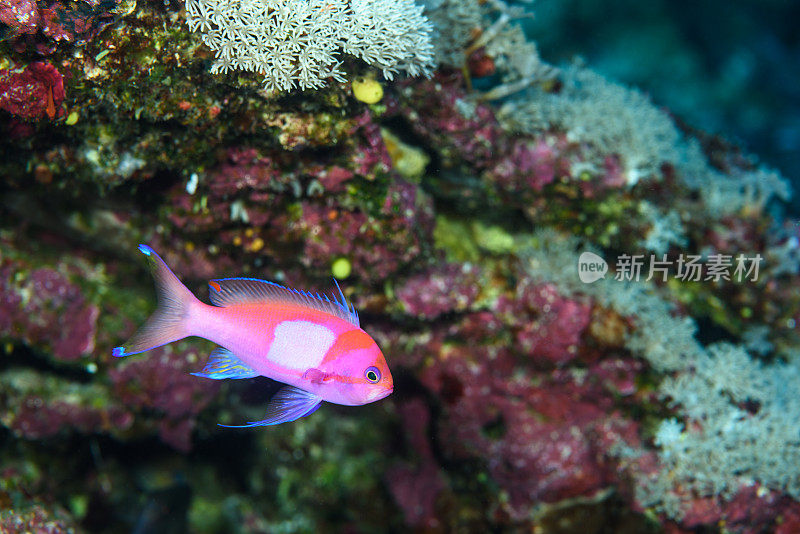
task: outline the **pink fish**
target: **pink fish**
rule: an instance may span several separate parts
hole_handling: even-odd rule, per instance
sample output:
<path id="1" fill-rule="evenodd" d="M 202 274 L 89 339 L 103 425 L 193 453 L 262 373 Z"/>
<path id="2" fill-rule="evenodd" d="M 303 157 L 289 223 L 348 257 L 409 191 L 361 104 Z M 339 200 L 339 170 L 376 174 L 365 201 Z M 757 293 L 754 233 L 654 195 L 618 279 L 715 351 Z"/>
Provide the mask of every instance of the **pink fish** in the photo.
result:
<path id="1" fill-rule="evenodd" d="M 331 300 L 326 296 L 288 288 L 268 281 L 248 278 L 217 279 L 209 282 L 211 305 L 203 304 L 185 287 L 153 249 L 146 245 L 139 245 L 139 250 L 147 257 L 156 283 L 159 307 L 134 336 L 123 346 L 113 349 L 113 355 L 120 357 L 140 353 L 191 336 L 203 337 L 221 346 L 212 352 L 203 370 L 193 375 L 214 379 L 249 378 L 261 375 L 286 384 L 269 402 L 266 419 L 241 426 L 264 426 L 293 421 L 314 412 L 323 401 L 345 405 L 361 405 L 382 399 L 393 392 L 393 380 L 384 357 L 374 340 L 361 328 L 357 312 L 346 300 L 337 283 L 338 296 Z"/>

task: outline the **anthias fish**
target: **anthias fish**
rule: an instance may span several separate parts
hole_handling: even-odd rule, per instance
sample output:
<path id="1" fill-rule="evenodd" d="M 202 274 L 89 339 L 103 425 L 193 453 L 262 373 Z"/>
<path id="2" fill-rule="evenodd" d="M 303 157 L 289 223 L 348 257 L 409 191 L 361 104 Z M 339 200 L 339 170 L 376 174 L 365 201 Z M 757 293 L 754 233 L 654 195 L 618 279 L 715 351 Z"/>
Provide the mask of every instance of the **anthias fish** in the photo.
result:
<path id="1" fill-rule="evenodd" d="M 125 345 L 114 349 L 112 354 L 119 357 L 140 353 L 191 336 L 200 336 L 221 346 L 211 353 L 208 364 L 196 376 L 214 379 L 238 379 L 264 376 L 286 384 L 270 401 L 265 419 L 241 426 L 264 426 L 289 422 L 313 413 L 323 401 L 345 405 L 363 405 L 383 398 L 393 392 L 393 380 L 385 359 L 377 344 L 360 326 L 357 312 L 346 300 L 337 283 L 338 296 L 332 298 L 292 289 L 267 281 L 248 278 L 217 279 L 209 282 L 211 305 L 203 304 L 185 287 L 153 249 L 146 245 L 139 245 L 139 249 L 147 258 L 156 283 L 158 307 L 151 317 Z"/>

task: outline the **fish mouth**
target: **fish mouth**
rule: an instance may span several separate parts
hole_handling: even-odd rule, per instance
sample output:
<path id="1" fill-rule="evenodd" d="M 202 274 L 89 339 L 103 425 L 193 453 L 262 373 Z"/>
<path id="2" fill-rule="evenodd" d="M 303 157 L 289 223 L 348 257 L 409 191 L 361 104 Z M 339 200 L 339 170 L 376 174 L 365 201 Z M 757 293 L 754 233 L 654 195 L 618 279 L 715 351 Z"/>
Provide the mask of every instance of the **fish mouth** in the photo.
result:
<path id="1" fill-rule="evenodd" d="M 367 402 L 373 402 L 385 398 L 393 392 L 393 387 L 387 387 L 389 388 L 378 389 L 370 392 Z"/>

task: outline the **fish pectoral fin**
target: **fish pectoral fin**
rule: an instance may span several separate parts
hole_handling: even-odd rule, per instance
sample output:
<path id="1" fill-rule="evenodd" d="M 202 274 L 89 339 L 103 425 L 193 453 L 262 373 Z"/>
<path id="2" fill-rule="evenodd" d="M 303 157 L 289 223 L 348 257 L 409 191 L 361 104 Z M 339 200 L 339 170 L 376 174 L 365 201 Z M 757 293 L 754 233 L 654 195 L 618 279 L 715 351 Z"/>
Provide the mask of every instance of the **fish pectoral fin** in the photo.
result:
<path id="1" fill-rule="evenodd" d="M 274 395 L 268 406 L 265 420 L 250 422 L 244 425 L 218 425 L 231 428 L 242 428 L 260 426 L 270 426 L 293 421 L 305 416 L 309 415 L 318 409 L 322 401 L 320 397 L 304 390 L 291 386 L 285 386 Z"/>
<path id="2" fill-rule="evenodd" d="M 334 375 L 327 373 L 315 368 L 310 368 L 303 373 L 302 378 L 308 380 L 312 383 L 317 384 L 321 384 L 328 381 L 332 380 Z"/>
<path id="3" fill-rule="evenodd" d="M 236 379 L 253 378 L 260 374 L 243 363 L 242 364 L 241 360 L 228 350 L 220 347 L 214 350 L 210 355 L 207 363 L 201 372 L 191 374 L 195 376 L 203 377 L 213 379 L 224 379 L 229 378 Z"/>

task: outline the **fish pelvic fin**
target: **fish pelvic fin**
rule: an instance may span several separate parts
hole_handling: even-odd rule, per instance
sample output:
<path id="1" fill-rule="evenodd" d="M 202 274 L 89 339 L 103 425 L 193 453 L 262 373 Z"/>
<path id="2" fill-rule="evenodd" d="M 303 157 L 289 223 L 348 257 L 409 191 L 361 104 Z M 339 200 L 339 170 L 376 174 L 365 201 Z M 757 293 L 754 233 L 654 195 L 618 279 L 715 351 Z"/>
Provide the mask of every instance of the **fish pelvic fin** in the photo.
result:
<path id="1" fill-rule="evenodd" d="M 199 302 L 196 298 L 180 281 L 161 258 L 151 247 L 141 244 L 138 248 L 146 257 L 154 279 L 156 288 L 158 305 L 155 311 L 144 324 L 123 346 L 115 347 L 112 354 L 117 357 L 122 357 L 143 352 L 184 338 L 190 335 L 189 322 L 190 308 Z"/>
<path id="2" fill-rule="evenodd" d="M 311 414 L 318 409 L 322 401 L 321 397 L 301 389 L 291 386 L 285 386 L 275 394 L 268 405 L 265 420 L 250 422 L 244 425 L 218 425 L 229 428 L 244 428 L 260 426 L 270 426 L 293 421 Z"/>

